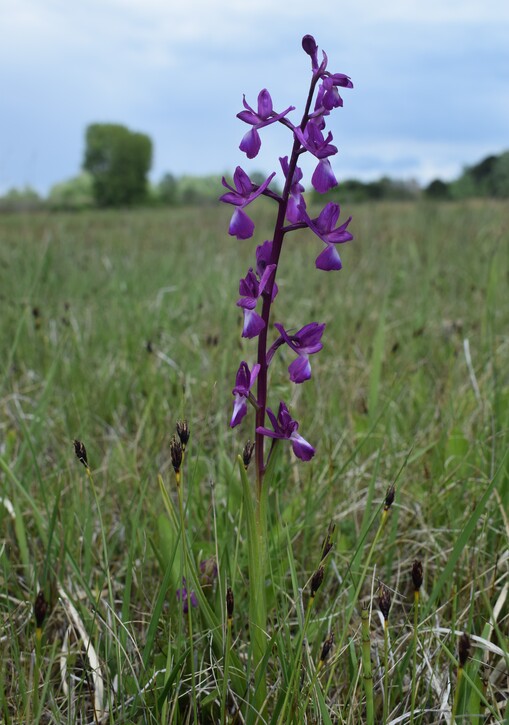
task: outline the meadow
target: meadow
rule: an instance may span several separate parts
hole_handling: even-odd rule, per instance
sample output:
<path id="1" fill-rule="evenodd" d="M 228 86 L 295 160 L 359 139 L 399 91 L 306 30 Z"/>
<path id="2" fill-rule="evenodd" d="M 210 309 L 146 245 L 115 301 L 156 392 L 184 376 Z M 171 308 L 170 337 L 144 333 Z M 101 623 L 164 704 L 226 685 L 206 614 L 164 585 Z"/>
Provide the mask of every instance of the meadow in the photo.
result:
<path id="1" fill-rule="evenodd" d="M 290 398 L 304 434 L 318 450 L 312 462 L 301 463 L 282 445 L 269 494 L 266 655 L 260 665 L 268 692 L 262 714 L 255 708 L 249 622 L 249 581 L 245 499 L 236 459 L 253 432 L 247 421 L 231 431 L 232 388 L 240 359 L 255 361 L 254 342 L 242 339 L 237 282 L 252 262 L 254 245 L 227 237 L 230 209 L 212 207 L 60 214 L 6 214 L 0 217 L 0 532 L 0 719 L 6 723 L 256 723 L 509 723 L 509 458 L 509 208 L 501 202 L 362 204 L 350 208 L 354 241 L 342 248 L 343 271 L 330 275 L 313 269 L 319 244 L 309 231 L 293 234 L 279 269 L 273 320 L 296 326 L 304 319 L 327 322 L 327 336 L 308 385 L 290 388 L 284 364 L 272 374 L 271 395 Z M 190 432 L 183 469 L 180 511 L 169 446 L 178 420 L 187 420 Z M 262 202 L 256 213 L 257 244 L 271 237 L 272 210 Z M 320 563 L 328 530 L 334 547 L 326 554 L 323 581 L 310 598 L 310 585 Z M 89 469 L 75 456 L 74 439 L 85 444 Z M 392 600 L 387 618 L 379 609 L 385 594 Z M 422 586 L 415 586 L 415 561 L 422 565 Z M 233 613 L 226 602 L 227 586 L 234 594 Z M 394 503 L 385 505 L 389 487 L 395 486 Z"/>

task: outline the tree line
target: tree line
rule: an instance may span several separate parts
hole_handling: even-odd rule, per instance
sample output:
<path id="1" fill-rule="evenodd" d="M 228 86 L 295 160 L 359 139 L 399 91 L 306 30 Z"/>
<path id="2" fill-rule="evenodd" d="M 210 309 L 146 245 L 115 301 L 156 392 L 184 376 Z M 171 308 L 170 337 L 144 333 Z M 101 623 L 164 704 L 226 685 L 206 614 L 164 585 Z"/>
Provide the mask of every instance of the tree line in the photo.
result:
<path id="1" fill-rule="evenodd" d="M 149 135 L 131 130 L 120 124 L 95 124 L 87 126 L 82 172 L 76 177 L 53 186 L 46 198 L 41 198 L 32 188 L 12 189 L 0 198 L 0 211 L 45 208 L 55 209 L 114 208 L 144 205 L 161 206 L 200 205 L 215 203 L 223 191 L 220 175 L 203 177 L 164 175 L 157 184 L 150 183 L 148 178 L 153 156 L 153 145 Z M 332 200 L 339 199 L 343 202 L 357 202 L 391 200 L 397 201 L 421 198 L 437 200 L 454 200 L 470 198 L 509 198 L 509 151 L 497 155 L 490 155 L 473 166 L 465 167 L 461 175 L 450 183 L 437 178 L 422 189 L 415 181 L 397 180 L 386 177 L 370 182 L 348 179 L 326 195 Z M 250 176 L 261 183 L 264 177 L 261 172 Z"/>

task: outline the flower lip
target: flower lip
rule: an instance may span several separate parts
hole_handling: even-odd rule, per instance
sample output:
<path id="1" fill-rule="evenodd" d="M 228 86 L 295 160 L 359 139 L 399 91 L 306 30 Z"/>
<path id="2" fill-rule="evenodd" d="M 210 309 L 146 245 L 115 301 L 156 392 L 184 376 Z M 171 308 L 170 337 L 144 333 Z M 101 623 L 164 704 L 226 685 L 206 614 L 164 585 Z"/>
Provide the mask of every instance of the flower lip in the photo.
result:
<path id="1" fill-rule="evenodd" d="M 280 403 L 277 418 L 271 409 L 267 407 L 267 414 L 273 426 L 273 431 L 267 428 L 262 426 L 256 428 L 256 433 L 275 439 L 284 439 L 290 441 L 295 455 L 302 460 L 307 461 L 311 459 L 315 454 L 315 450 L 311 444 L 307 441 L 297 432 L 299 425 L 291 416 L 285 403 L 282 400 Z"/>

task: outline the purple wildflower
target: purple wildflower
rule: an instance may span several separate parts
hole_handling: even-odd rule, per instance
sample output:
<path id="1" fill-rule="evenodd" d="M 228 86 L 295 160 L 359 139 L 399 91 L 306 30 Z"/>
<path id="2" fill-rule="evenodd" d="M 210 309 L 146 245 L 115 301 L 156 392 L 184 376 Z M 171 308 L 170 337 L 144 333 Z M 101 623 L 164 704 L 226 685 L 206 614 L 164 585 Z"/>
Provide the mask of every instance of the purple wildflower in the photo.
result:
<path id="1" fill-rule="evenodd" d="M 182 581 L 183 586 L 176 591 L 177 600 L 182 603 L 182 609 L 184 614 L 187 614 L 189 610 L 189 600 L 191 603 L 192 607 L 198 607 L 198 601 L 195 593 L 193 590 L 189 595 L 187 589 L 185 576 L 184 578 L 183 576 Z"/>
<path id="2" fill-rule="evenodd" d="M 259 426 L 256 430 L 257 433 L 274 439 L 285 439 L 291 441 L 293 450 L 296 456 L 304 461 L 308 461 L 314 456 L 315 452 L 314 448 L 301 436 L 297 432 L 299 425 L 291 416 L 284 402 L 281 401 L 279 407 L 277 418 L 270 408 L 267 408 L 267 414 L 273 426 L 273 431 L 267 428 Z"/>
<path id="3" fill-rule="evenodd" d="M 241 297 L 237 302 L 237 306 L 242 307 L 244 311 L 244 323 L 242 337 L 251 338 L 258 336 L 261 331 L 265 326 L 265 322 L 262 318 L 255 310 L 258 299 L 265 290 L 277 266 L 269 263 L 266 267 L 260 279 L 258 279 L 252 268 L 250 268 L 246 277 L 241 279 L 239 285 L 239 292 Z"/>
<path id="4" fill-rule="evenodd" d="M 274 112 L 270 94 L 267 89 L 263 89 L 258 95 L 257 108 L 256 112 L 247 102 L 244 95 L 243 100 L 244 110 L 236 115 L 239 119 L 252 126 L 252 127 L 243 137 L 239 147 L 241 151 L 245 152 L 249 159 L 256 157 L 261 147 L 261 140 L 258 133 L 258 129 L 278 121 L 295 108 L 292 106 L 288 107 L 285 111 L 279 114 Z"/>
<path id="5" fill-rule="evenodd" d="M 233 412 L 230 424 L 232 428 L 239 424 L 245 416 L 247 412 L 247 401 L 250 396 L 250 391 L 258 375 L 260 368 L 259 364 L 254 365 L 251 372 L 246 362 L 242 361 L 237 372 L 235 386 L 232 391 L 234 398 L 234 405 Z"/>
<path id="6" fill-rule="evenodd" d="M 340 214 L 340 207 L 337 203 L 330 202 L 323 209 L 318 217 L 312 220 L 308 215 L 303 204 L 301 207 L 301 218 L 307 225 L 327 246 L 325 250 L 318 256 L 315 263 L 317 268 L 327 271 L 340 270 L 342 267 L 341 259 L 335 245 L 347 242 L 353 239 L 352 234 L 346 230 L 352 218 L 351 215 L 343 224 L 334 229 Z"/>
<path id="7" fill-rule="evenodd" d="M 337 153 L 337 147 L 330 143 L 333 138 L 330 130 L 325 139 L 317 123 L 310 120 L 303 130 L 299 127 L 294 128 L 294 134 L 303 147 L 319 159 L 326 158 Z"/>
<path id="8" fill-rule="evenodd" d="M 298 356 L 290 365 L 288 369 L 291 381 L 298 384 L 310 379 L 311 375 L 311 368 L 309 360 L 309 355 L 319 352 L 323 347 L 321 339 L 326 325 L 315 322 L 306 325 L 295 334 L 291 335 L 284 329 L 283 325 L 276 323 L 275 326 L 281 335 L 268 352 L 268 360 L 271 361 L 275 349 L 285 342 Z"/>
<path id="9" fill-rule="evenodd" d="M 206 587 L 210 587 L 217 578 L 218 574 L 218 569 L 217 562 L 214 556 L 212 556 L 207 559 L 200 561 L 199 567 L 201 574 L 201 580 L 202 586 Z"/>
<path id="10" fill-rule="evenodd" d="M 247 239 L 253 236 L 254 224 L 247 214 L 243 210 L 244 208 L 265 191 L 275 174 L 275 172 L 270 175 L 260 186 L 253 184 L 250 178 L 240 166 L 237 166 L 233 177 L 235 188 L 228 184 L 223 176 L 222 183 L 224 187 L 231 190 L 220 197 L 220 201 L 231 204 L 237 207 L 233 213 L 229 228 L 229 235 L 238 237 L 236 239 Z"/>

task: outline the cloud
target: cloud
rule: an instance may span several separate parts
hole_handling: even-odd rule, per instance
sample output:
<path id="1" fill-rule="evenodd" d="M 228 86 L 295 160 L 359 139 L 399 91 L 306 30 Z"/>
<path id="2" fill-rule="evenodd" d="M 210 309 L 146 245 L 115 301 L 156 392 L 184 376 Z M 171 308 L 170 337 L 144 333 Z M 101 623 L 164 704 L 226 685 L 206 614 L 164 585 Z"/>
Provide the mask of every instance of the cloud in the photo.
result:
<path id="1" fill-rule="evenodd" d="M 509 50 L 506 41 L 509 5 L 494 1 L 393 0 L 383 3 L 372 0 L 325 0 L 318 6 L 303 0 L 241 2 L 237 0 L 110 0 L 19 0 L 0 5 L 0 84 L 3 90 L 3 137 L 0 148 L 1 184 L 19 183 L 20 178 L 36 179 L 42 189 L 78 171 L 86 124 L 95 121 L 115 121 L 150 134 L 155 142 L 155 173 L 220 172 L 246 161 L 237 149 L 243 128 L 234 115 L 240 110 L 243 92 L 253 103 L 261 87 L 268 86 L 277 108 L 293 104 L 301 108 L 309 63 L 300 46 L 301 36 L 310 31 L 328 54 L 331 69 L 348 73 L 354 79 L 355 90 L 345 94 L 345 108 L 330 121 L 340 150 L 339 162 L 355 172 L 376 175 L 398 171 L 426 178 L 437 169 L 449 170 L 503 146 L 509 124 L 509 97 L 505 90 L 509 67 Z M 258 164 L 262 170 L 273 170 L 282 151 L 280 133 L 269 129 Z"/>

